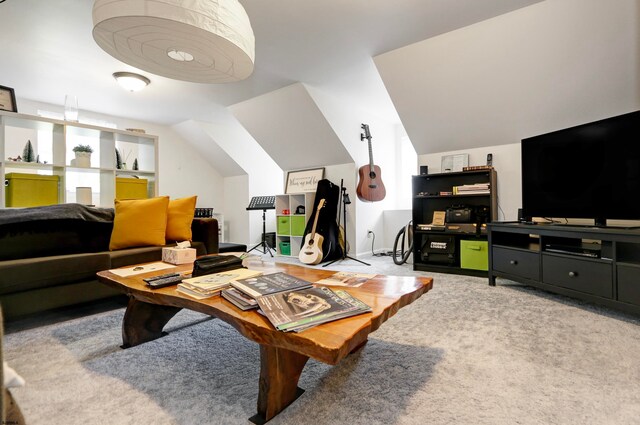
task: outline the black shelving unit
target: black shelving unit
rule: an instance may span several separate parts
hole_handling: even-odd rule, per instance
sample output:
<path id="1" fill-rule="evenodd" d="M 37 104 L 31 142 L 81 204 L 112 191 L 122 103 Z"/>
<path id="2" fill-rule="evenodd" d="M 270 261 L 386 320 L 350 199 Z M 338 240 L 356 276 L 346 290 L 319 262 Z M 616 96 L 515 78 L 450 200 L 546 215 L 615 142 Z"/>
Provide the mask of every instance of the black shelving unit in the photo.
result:
<path id="1" fill-rule="evenodd" d="M 414 270 L 461 274 L 477 276 L 488 276 L 487 271 L 461 267 L 460 251 L 461 241 L 487 241 L 486 227 L 481 224 L 497 220 L 497 174 L 494 169 L 443 173 L 413 176 L 412 181 L 412 192 L 413 196 L 412 213 L 414 232 Z M 423 230 L 420 225 L 432 224 L 434 211 L 446 211 L 454 207 L 467 207 L 478 214 L 467 223 L 446 223 L 444 230 Z M 455 186 L 469 185 L 479 183 L 489 183 L 489 194 L 470 194 L 466 195 L 452 194 Z M 450 255 L 437 257 L 425 255 L 426 246 L 439 241 L 446 241 L 451 246 Z"/>

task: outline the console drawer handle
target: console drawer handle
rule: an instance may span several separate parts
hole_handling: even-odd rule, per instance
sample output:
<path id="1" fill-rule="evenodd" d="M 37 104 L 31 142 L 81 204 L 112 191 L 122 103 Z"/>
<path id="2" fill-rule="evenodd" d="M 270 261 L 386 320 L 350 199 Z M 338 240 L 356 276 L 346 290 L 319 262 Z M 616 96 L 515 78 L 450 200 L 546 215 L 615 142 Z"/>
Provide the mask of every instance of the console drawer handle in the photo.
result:
<path id="1" fill-rule="evenodd" d="M 575 272 L 572 271 L 568 273 L 569 277 L 576 277 L 579 275 L 577 274 L 579 273 Z"/>
<path id="2" fill-rule="evenodd" d="M 510 264 L 512 265 L 516 265 L 518 264 L 517 260 L 510 260 Z"/>

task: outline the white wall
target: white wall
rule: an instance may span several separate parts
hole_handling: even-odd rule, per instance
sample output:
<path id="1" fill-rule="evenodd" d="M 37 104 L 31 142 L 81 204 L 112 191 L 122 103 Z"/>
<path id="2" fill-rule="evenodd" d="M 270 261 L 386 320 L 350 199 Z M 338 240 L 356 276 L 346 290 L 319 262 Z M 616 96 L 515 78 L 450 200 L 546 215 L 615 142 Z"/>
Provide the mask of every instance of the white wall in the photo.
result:
<path id="1" fill-rule="evenodd" d="M 224 188 L 225 210 L 224 214 L 228 232 L 225 236 L 227 241 L 235 243 L 243 243 L 249 245 L 252 240 L 250 233 L 249 220 L 255 221 L 258 220 L 258 212 L 254 211 L 250 212 L 245 210 L 248 204 L 248 200 L 244 198 L 244 194 L 248 193 L 249 189 L 249 178 L 246 174 L 242 176 L 230 177 L 224 178 Z M 260 223 L 262 223 L 261 218 L 261 211 L 260 214 Z"/>
<path id="2" fill-rule="evenodd" d="M 158 194 L 176 198 L 194 195 L 198 196 L 197 207 L 211 207 L 218 211 L 224 209 L 224 197 L 223 180 L 219 173 L 208 163 L 189 144 L 168 127 L 156 124 L 131 120 L 121 117 L 116 117 L 80 110 L 79 115 L 81 123 L 84 117 L 95 120 L 100 120 L 116 124 L 118 129 L 133 128 L 142 128 L 149 134 L 159 136 L 159 147 Z M 63 114 L 63 106 L 31 101 L 26 99 L 20 99 L 20 113 L 36 115 L 38 110 L 43 110 Z"/>
<path id="3" fill-rule="evenodd" d="M 347 189 L 352 203 L 347 213 L 348 219 L 355 216 L 354 223 L 347 222 L 349 234 L 354 229 L 354 236 L 349 238 L 351 255 L 358 255 L 370 252 L 370 241 L 367 237 L 368 230 L 373 230 L 378 236 L 383 233 L 382 212 L 387 209 L 395 209 L 397 202 L 396 194 L 397 190 L 396 156 L 399 149 L 398 134 L 396 124 L 358 109 L 352 104 L 317 88 L 306 85 L 308 91 L 339 138 L 351 156 L 356 162 L 352 177 L 354 186 Z M 381 177 L 387 192 L 386 198 L 379 202 L 363 202 L 358 199 L 356 193 L 358 168 L 369 163 L 368 145 L 366 139 L 361 141 L 362 123 L 368 124 L 372 140 L 372 145 L 374 164 L 381 167 Z"/>
<path id="4" fill-rule="evenodd" d="M 228 241 L 250 245 L 260 242 L 262 234 L 262 213 L 257 211 L 245 211 L 252 196 L 271 196 L 284 193 L 283 178 L 283 171 L 229 111 L 225 109 L 216 113 L 212 118 L 212 122 L 197 122 L 201 127 L 247 174 L 247 185 L 241 187 L 235 184 L 236 179 L 225 185 L 225 219 L 228 223 L 230 230 Z M 266 232 L 275 232 L 275 215 L 273 210 L 269 210 L 267 213 Z M 234 190 L 227 190 L 227 186 L 234 187 Z"/>

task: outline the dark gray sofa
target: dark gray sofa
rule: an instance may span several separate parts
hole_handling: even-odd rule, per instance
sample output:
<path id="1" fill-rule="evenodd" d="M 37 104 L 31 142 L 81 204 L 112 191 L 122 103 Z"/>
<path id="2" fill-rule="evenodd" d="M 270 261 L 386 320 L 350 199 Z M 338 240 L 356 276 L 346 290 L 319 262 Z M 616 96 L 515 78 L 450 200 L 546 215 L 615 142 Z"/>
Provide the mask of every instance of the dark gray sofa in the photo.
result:
<path id="1" fill-rule="evenodd" d="M 114 215 L 113 209 L 94 208 L 76 204 L 62 204 L 53 206 L 16 209 L 0 209 L 0 301 L 6 320 L 55 308 L 92 301 L 117 295 L 116 291 L 97 282 L 95 274 L 102 270 L 161 260 L 161 247 L 154 246 L 131 248 L 112 251 L 108 250 Z M 197 256 L 218 253 L 218 224 L 215 218 L 195 218 L 192 224 L 193 240 L 192 245 L 197 251 Z"/>

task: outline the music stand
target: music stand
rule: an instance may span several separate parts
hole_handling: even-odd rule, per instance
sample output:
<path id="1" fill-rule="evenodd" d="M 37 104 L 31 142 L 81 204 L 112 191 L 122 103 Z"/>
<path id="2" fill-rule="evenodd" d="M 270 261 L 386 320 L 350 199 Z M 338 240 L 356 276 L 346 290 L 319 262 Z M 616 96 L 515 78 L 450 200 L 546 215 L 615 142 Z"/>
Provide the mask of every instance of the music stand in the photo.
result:
<path id="1" fill-rule="evenodd" d="M 249 206 L 245 210 L 262 210 L 263 229 L 262 234 L 261 242 L 256 245 L 247 252 L 251 252 L 252 250 L 256 249 L 261 246 L 263 247 L 262 252 L 264 254 L 269 253 L 272 258 L 273 256 L 271 250 L 275 248 L 270 248 L 266 240 L 266 209 L 275 209 L 275 196 L 257 196 L 251 198 Z"/>
<path id="2" fill-rule="evenodd" d="M 347 230 L 346 209 L 346 205 L 351 203 L 349 196 L 346 192 L 346 189 L 343 185 L 343 180 L 341 180 L 341 189 L 340 200 L 342 204 L 343 208 L 344 234 L 344 246 L 343 253 L 342 257 L 332 261 L 322 266 L 326 267 L 338 261 L 346 260 L 347 258 L 358 262 L 368 266 L 370 266 L 370 264 L 358 259 L 352 257 L 347 254 L 347 249 L 348 245 L 347 240 Z M 340 216 L 337 223 L 340 224 Z"/>

